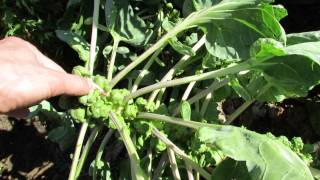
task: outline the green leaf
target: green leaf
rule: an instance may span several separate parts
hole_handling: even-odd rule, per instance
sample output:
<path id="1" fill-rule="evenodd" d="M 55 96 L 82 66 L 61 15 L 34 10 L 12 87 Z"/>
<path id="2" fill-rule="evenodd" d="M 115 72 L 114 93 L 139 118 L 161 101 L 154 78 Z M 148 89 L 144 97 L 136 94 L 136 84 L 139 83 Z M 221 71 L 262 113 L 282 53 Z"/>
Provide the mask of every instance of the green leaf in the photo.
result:
<path id="1" fill-rule="evenodd" d="M 87 62 L 89 59 L 90 50 L 90 46 L 89 43 L 80 36 L 75 33 L 68 31 L 60 30 L 56 30 L 56 34 L 59 39 L 65 42 L 74 50 L 78 53 L 79 57 L 82 61 Z M 96 49 L 96 54 L 98 51 L 98 46 Z"/>
<path id="2" fill-rule="evenodd" d="M 63 151 L 64 151 L 73 146 L 73 142 L 74 143 L 76 139 L 76 135 L 75 128 L 72 126 L 59 126 L 49 131 L 48 135 L 48 139 L 58 144 L 60 149 Z"/>
<path id="3" fill-rule="evenodd" d="M 272 87 L 277 89 L 277 91 L 284 95 L 288 97 L 299 97 L 306 96 L 309 90 L 314 86 L 320 83 L 320 60 L 319 56 L 320 52 L 320 42 L 308 42 L 294 45 L 284 48 L 286 55 L 284 56 L 276 56 L 263 61 L 262 63 L 254 67 L 262 71 L 265 79 Z M 260 60 L 256 60 L 257 63 Z"/>
<path id="4" fill-rule="evenodd" d="M 106 23 L 107 27 L 113 36 L 120 36 L 121 41 L 123 41 L 129 44 L 136 46 L 142 46 L 148 43 L 153 35 L 153 31 L 150 29 L 148 29 L 145 23 L 139 16 L 135 15 L 133 9 L 128 0 L 119 0 L 115 1 L 111 0 L 107 0 L 105 5 L 105 9 Z"/>
<path id="5" fill-rule="evenodd" d="M 260 38 L 252 45 L 250 49 L 250 53 L 252 58 L 264 58 L 272 56 L 281 56 L 286 54 L 285 52 L 283 43 L 280 42 L 273 39 L 267 38 Z"/>
<path id="6" fill-rule="evenodd" d="M 287 45 L 292 45 L 301 43 L 310 42 L 315 42 L 320 41 L 320 31 L 312 31 L 310 32 L 296 33 L 288 34 L 287 37 Z"/>
<path id="7" fill-rule="evenodd" d="M 232 159 L 228 158 L 227 158 L 218 165 L 214 170 L 211 175 L 211 179 L 214 180 L 250 180 L 251 178 L 247 169 L 245 161 L 236 161 Z"/>
<path id="8" fill-rule="evenodd" d="M 169 43 L 174 50 L 183 55 L 195 56 L 195 51 L 190 47 L 186 45 L 181 42 L 176 38 L 174 37 L 169 40 Z"/>
<path id="9" fill-rule="evenodd" d="M 249 91 L 248 93 L 248 90 L 240 83 L 238 79 L 234 78 L 230 81 L 230 85 L 238 95 L 244 99 L 244 100 L 249 101 L 252 99 L 252 93 L 251 95 Z"/>
<path id="10" fill-rule="evenodd" d="M 246 59 L 250 57 L 249 48 L 254 42 L 260 38 L 271 38 L 275 39 L 279 41 L 285 42 L 285 33 L 276 18 L 266 10 L 261 7 L 254 7 L 252 8 L 246 8 L 237 10 L 232 13 L 232 16 L 221 20 L 216 20 L 209 24 L 204 26 L 207 32 L 206 40 L 206 46 L 209 52 L 213 55 L 219 58 L 224 59 Z M 267 5 L 262 7 L 268 7 Z"/>
<path id="11" fill-rule="evenodd" d="M 206 123 L 217 123 L 219 117 L 218 117 L 220 112 L 218 110 L 218 103 L 213 100 L 215 99 L 211 99 L 209 103 L 206 111 L 203 118 L 208 122 Z M 215 91 L 214 94 L 215 96 Z"/>
<path id="12" fill-rule="evenodd" d="M 190 120 L 191 118 L 191 107 L 189 103 L 187 102 L 189 101 L 182 101 L 181 104 L 180 110 L 182 119 L 185 120 Z"/>
<path id="13" fill-rule="evenodd" d="M 186 45 L 179 41 L 177 37 L 173 37 L 168 41 L 171 47 L 176 51 L 181 54 L 185 55 L 194 56 L 195 54 L 195 53 L 192 48 Z M 168 18 L 165 18 L 162 23 L 162 27 L 168 32 L 171 31 L 174 27 L 176 25 L 172 22 L 170 22 Z"/>
<path id="14" fill-rule="evenodd" d="M 281 143 L 271 139 L 267 136 L 256 133 L 242 128 L 223 125 L 225 126 L 206 127 L 200 128 L 197 133 L 197 136 L 201 142 L 205 143 L 210 146 L 220 149 L 226 156 L 238 161 L 246 161 L 247 168 L 252 179 L 259 179 L 263 180 L 276 179 L 290 180 L 294 179 L 301 180 L 309 180 L 313 179 L 308 167 L 306 165 L 295 153 Z"/>

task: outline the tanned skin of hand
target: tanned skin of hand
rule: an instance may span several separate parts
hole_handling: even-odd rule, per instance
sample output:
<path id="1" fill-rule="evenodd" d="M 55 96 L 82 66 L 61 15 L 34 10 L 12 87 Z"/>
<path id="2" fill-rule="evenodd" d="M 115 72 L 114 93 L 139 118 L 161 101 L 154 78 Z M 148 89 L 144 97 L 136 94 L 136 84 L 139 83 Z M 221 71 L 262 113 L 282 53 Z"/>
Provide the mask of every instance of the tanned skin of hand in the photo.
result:
<path id="1" fill-rule="evenodd" d="M 0 41 L 0 113 L 6 113 L 35 104 L 45 99 L 63 94 L 68 95 L 79 96 L 87 94 L 93 87 L 90 80 L 66 73 L 62 68 L 40 52 L 35 46 L 17 37 L 8 37 Z"/>

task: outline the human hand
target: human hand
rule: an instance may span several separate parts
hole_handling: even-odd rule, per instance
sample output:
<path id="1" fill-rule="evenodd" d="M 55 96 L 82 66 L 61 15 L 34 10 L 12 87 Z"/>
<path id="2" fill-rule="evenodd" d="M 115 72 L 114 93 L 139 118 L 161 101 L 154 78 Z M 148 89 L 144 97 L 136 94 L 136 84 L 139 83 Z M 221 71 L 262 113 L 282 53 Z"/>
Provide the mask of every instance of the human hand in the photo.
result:
<path id="1" fill-rule="evenodd" d="M 90 80 L 66 73 L 62 68 L 44 55 L 31 44 L 17 37 L 8 37 L 0 41 L 0 113 L 5 113 L 37 103 L 44 99 L 63 94 L 79 96 L 87 94 L 93 87 Z"/>

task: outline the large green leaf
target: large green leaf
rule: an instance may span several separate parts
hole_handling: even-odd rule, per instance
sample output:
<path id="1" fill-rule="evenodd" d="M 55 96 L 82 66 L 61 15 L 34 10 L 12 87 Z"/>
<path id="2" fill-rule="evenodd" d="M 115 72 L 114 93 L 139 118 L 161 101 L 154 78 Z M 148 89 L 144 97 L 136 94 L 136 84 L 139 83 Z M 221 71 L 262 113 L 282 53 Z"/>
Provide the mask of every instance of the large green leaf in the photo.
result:
<path id="1" fill-rule="evenodd" d="M 285 33 L 279 23 L 274 14 L 270 14 L 270 12 L 263 8 L 272 7 L 264 5 L 266 6 L 239 9 L 231 14 L 233 15 L 225 19 L 217 20 L 209 24 L 205 25 L 207 32 L 207 39 L 206 46 L 209 52 L 213 55 L 222 59 L 245 59 L 250 57 L 249 51 L 250 47 L 254 42 L 260 38 L 271 38 L 275 39 L 279 41 L 285 42 Z"/>
<path id="2" fill-rule="evenodd" d="M 290 97 L 306 96 L 309 90 L 314 86 L 320 83 L 320 60 L 319 56 L 320 52 L 320 42 L 310 42 L 304 43 L 297 44 L 283 48 L 285 54 L 278 54 L 281 56 L 277 56 L 277 54 L 273 53 L 274 57 L 269 58 L 261 63 L 255 67 L 260 71 L 262 71 L 265 79 L 270 85 L 287 96 Z M 254 61 L 258 61 L 262 59 L 257 59 Z"/>
<path id="3" fill-rule="evenodd" d="M 106 0 L 105 7 L 106 24 L 109 31 L 113 34 L 119 35 L 121 40 L 126 42 L 132 45 L 138 46 L 142 46 L 146 44 L 150 39 L 153 33 L 152 29 L 148 29 L 145 23 L 139 16 L 135 15 L 133 9 L 128 0 L 116 0 L 118 1 L 110 0 Z"/>
<path id="4" fill-rule="evenodd" d="M 312 31 L 310 32 L 296 33 L 288 34 L 287 37 L 287 45 L 292 45 L 302 43 L 309 42 L 313 42 L 320 41 L 320 31 Z"/>
<path id="5" fill-rule="evenodd" d="M 207 34 L 206 38 L 207 38 L 206 46 L 208 50 L 212 55 L 222 59 L 244 59 L 249 57 L 249 47 L 258 39 L 263 37 L 266 38 L 272 38 L 284 42 L 286 41 L 285 33 L 278 21 L 286 15 L 285 9 L 281 6 L 277 6 L 267 5 L 272 1 L 246 0 L 198 0 L 185 0 L 184 12 L 190 15 L 185 19 L 190 21 L 188 25 L 190 26 L 197 25 L 201 25 Z M 197 11 L 190 14 L 190 12 L 196 10 Z"/>
<path id="6" fill-rule="evenodd" d="M 65 42 L 74 50 L 78 53 L 80 59 L 86 62 L 89 60 L 90 48 L 90 44 L 84 39 L 80 36 L 73 32 L 69 31 L 60 30 L 56 30 L 56 34 L 59 39 Z M 96 49 L 96 53 L 98 50 L 98 46 Z"/>
<path id="7" fill-rule="evenodd" d="M 216 167 L 212 173 L 211 178 L 213 180 L 235 180 L 233 179 L 240 180 L 251 180 L 248 170 L 244 161 L 236 161 L 232 159 L 228 158 L 223 161 Z"/>
<path id="8" fill-rule="evenodd" d="M 201 142 L 205 143 L 208 145 L 219 149 L 227 156 L 238 161 L 246 161 L 246 165 L 251 178 L 253 179 L 266 180 L 276 180 L 280 179 L 285 180 L 308 180 L 313 178 L 307 166 L 297 155 L 284 145 L 268 137 L 243 128 L 223 125 L 225 126 L 206 127 L 200 128 L 197 133 L 197 136 Z"/>

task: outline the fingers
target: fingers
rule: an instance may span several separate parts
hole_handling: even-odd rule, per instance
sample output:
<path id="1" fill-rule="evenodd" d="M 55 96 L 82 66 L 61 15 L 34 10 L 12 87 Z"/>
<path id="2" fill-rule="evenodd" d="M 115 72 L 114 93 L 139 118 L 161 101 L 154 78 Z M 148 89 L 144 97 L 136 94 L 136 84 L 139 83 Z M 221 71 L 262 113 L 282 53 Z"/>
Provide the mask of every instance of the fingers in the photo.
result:
<path id="1" fill-rule="evenodd" d="M 61 67 L 53 61 L 40 52 L 35 46 L 28 42 L 22 39 L 17 37 L 11 36 L 0 40 L 0 45 L 5 46 L 7 46 L 5 48 L 7 55 L 9 52 L 14 56 L 13 61 L 17 62 L 17 63 L 21 64 L 22 62 L 30 64 L 37 64 L 43 67 L 60 72 L 66 73 L 62 67 Z"/>
<path id="2" fill-rule="evenodd" d="M 89 79 L 80 77 L 75 75 L 69 74 L 65 74 L 62 80 L 63 83 L 62 88 L 63 88 L 62 90 L 63 94 L 74 96 L 79 96 L 88 94 L 93 88 L 93 84 L 91 80 Z"/>

